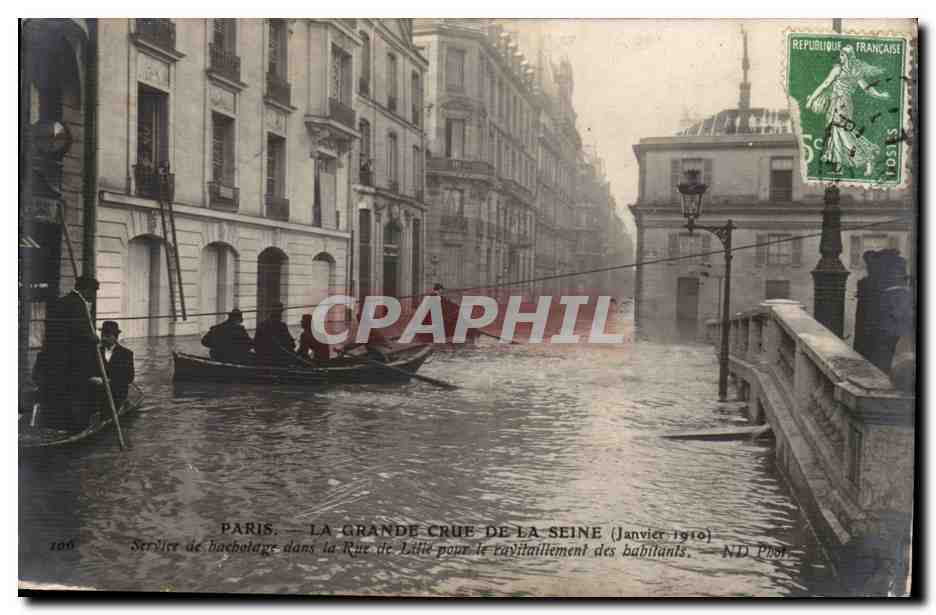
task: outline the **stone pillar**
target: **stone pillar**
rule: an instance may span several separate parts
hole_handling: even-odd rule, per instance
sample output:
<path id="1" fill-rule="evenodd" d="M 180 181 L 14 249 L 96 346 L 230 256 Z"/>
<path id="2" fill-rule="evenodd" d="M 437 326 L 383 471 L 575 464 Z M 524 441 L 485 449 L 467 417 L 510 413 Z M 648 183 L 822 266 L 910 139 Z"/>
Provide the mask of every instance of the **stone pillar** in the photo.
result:
<path id="1" fill-rule="evenodd" d="M 834 184 L 825 189 L 821 240 L 820 245 L 821 258 L 812 272 L 814 280 L 814 318 L 838 336 L 842 337 L 844 330 L 844 317 L 846 281 L 849 273 L 840 260 L 842 250 L 841 227 L 841 210 L 839 206 L 839 189 Z"/>

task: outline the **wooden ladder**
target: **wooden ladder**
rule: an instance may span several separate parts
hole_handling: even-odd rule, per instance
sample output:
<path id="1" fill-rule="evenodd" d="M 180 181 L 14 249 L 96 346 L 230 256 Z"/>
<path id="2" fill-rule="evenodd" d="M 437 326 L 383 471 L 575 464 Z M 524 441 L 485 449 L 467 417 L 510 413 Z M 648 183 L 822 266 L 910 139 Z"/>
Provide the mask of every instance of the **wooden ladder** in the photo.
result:
<path id="1" fill-rule="evenodd" d="M 175 218 L 172 203 L 174 195 L 173 187 L 171 183 L 168 165 L 160 169 L 159 182 L 159 203 L 163 234 L 166 245 L 166 255 L 168 282 L 170 295 L 170 307 L 173 321 L 177 323 L 180 312 L 183 321 L 187 320 L 183 283 L 178 248 Z M 178 293 L 176 293 L 176 284 L 178 284 Z"/>

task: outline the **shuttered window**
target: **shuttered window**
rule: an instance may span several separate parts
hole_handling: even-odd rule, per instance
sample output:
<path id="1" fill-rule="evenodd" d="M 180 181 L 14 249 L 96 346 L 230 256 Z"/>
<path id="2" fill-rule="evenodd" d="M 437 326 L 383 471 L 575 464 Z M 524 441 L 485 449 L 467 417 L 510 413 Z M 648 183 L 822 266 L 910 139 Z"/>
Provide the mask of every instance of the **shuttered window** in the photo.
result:
<path id="1" fill-rule="evenodd" d="M 767 245 L 765 245 L 768 240 L 768 234 L 756 234 L 756 261 L 757 265 L 765 265 L 767 261 Z"/>

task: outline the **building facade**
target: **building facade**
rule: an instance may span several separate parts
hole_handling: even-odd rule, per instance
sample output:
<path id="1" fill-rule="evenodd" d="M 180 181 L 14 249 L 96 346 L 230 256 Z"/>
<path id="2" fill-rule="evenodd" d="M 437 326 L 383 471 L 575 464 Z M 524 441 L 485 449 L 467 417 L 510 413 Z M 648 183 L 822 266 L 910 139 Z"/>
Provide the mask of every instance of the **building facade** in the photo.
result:
<path id="1" fill-rule="evenodd" d="M 534 90 L 533 74 L 515 39 L 490 20 L 420 19 L 415 22 L 415 40 L 429 60 L 426 95 L 427 163 L 426 167 L 427 201 L 429 205 L 426 267 L 428 279 L 451 288 L 484 288 L 532 279 L 535 271 L 534 254 L 537 147 L 536 140 L 538 110 Z M 533 291 L 532 284 L 512 286 L 510 292 Z"/>
<path id="2" fill-rule="evenodd" d="M 277 302 L 298 308 L 286 311 L 290 325 L 326 295 L 348 292 L 352 145 L 359 137 L 353 107 L 351 78 L 361 42 L 348 20 L 212 19 L 99 19 L 98 207 L 96 249 L 99 318 L 130 316 L 123 328 L 125 337 L 197 334 L 223 318 L 223 313 L 236 306 L 245 312 L 245 326 L 252 327 Z M 183 310 L 193 316 L 184 321 L 166 316 Z"/>
<path id="3" fill-rule="evenodd" d="M 721 226 L 730 218 L 737 227 L 733 235 L 734 248 L 766 244 L 733 252 L 730 312 L 753 308 L 765 299 L 791 299 L 801 302 L 809 312 L 813 307 L 813 279 L 811 273 L 819 259 L 819 233 L 822 225 L 823 187 L 803 183 L 800 173 L 800 152 L 788 112 L 751 107 L 745 55 L 739 105 L 683 129 L 673 136 L 642 139 L 633 149 L 639 165 L 639 197 L 632 209 L 638 228 L 637 249 L 638 262 L 720 250 L 722 244 L 706 231 L 686 231 L 677 185 L 685 180 L 685 171 L 697 170 L 708 188 L 700 224 Z M 674 332 L 693 338 L 706 319 L 719 318 L 725 267 L 721 253 L 692 259 L 646 265 L 638 268 L 635 289 L 637 327 L 651 336 Z M 845 338 L 850 342 L 854 325 L 857 281 L 865 275 L 863 252 L 874 249 L 893 248 L 912 259 L 909 221 L 888 222 L 912 210 L 911 196 L 906 190 L 859 190 L 843 188 L 841 193 L 843 253 L 842 262 L 849 270 L 846 293 Z M 866 225 L 874 225 L 857 231 L 846 229 Z M 789 240 L 802 234 L 810 237 Z"/>
<path id="4" fill-rule="evenodd" d="M 25 391 L 31 369 L 28 352 L 41 344 L 45 329 L 45 319 L 49 302 L 73 288 L 76 275 L 94 275 L 94 169 L 96 98 L 95 66 L 96 25 L 93 19 L 24 19 L 19 21 L 21 49 L 19 79 L 18 132 L 19 136 L 18 297 L 18 360 L 20 391 Z"/>
<path id="5" fill-rule="evenodd" d="M 425 172 L 424 93 L 428 62 L 414 45 L 412 19 L 356 19 L 355 28 L 360 44 L 360 58 L 353 87 L 359 139 L 355 148 L 352 194 L 354 225 L 354 284 L 357 297 L 375 294 L 398 297 L 414 297 L 425 292 L 424 268 L 425 242 Z"/>

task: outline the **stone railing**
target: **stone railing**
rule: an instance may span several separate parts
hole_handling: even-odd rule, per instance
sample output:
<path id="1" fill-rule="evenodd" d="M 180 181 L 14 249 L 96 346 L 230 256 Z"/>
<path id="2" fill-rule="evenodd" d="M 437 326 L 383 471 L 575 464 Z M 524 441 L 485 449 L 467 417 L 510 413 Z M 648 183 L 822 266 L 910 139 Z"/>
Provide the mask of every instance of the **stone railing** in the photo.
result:
<path id="1" fill-rule="evenodd" d="M 913 491 L 915 399 L 897 391 L 886 374 L 875 367 L 793 301 L 772 299 L 751 310 L 732 317 L 729 342 L 730 368 L 740 399 L 747 401 L 749 417 L 756 423 L 769 422 L 776 438 L 777 463 L 789 479 L 812 524 L 831 554 L 842 579 L 851 584 L 867 583 L 883 565 L 891 568 L 896 576 L 906 573 Z M 720 322 L 707 322 L 707 337 L 717 346 L 720 339 Z"/>
<path id="2" fill-rule="evenodd" d="M 468 160 L 445 158 L 429 158 L 427 162 L 427 170 L 432 171 L 455 172 L 489 175 L 493 175 L 494 171 L 492 166 L 485 161 L 477 160 Z"/>

